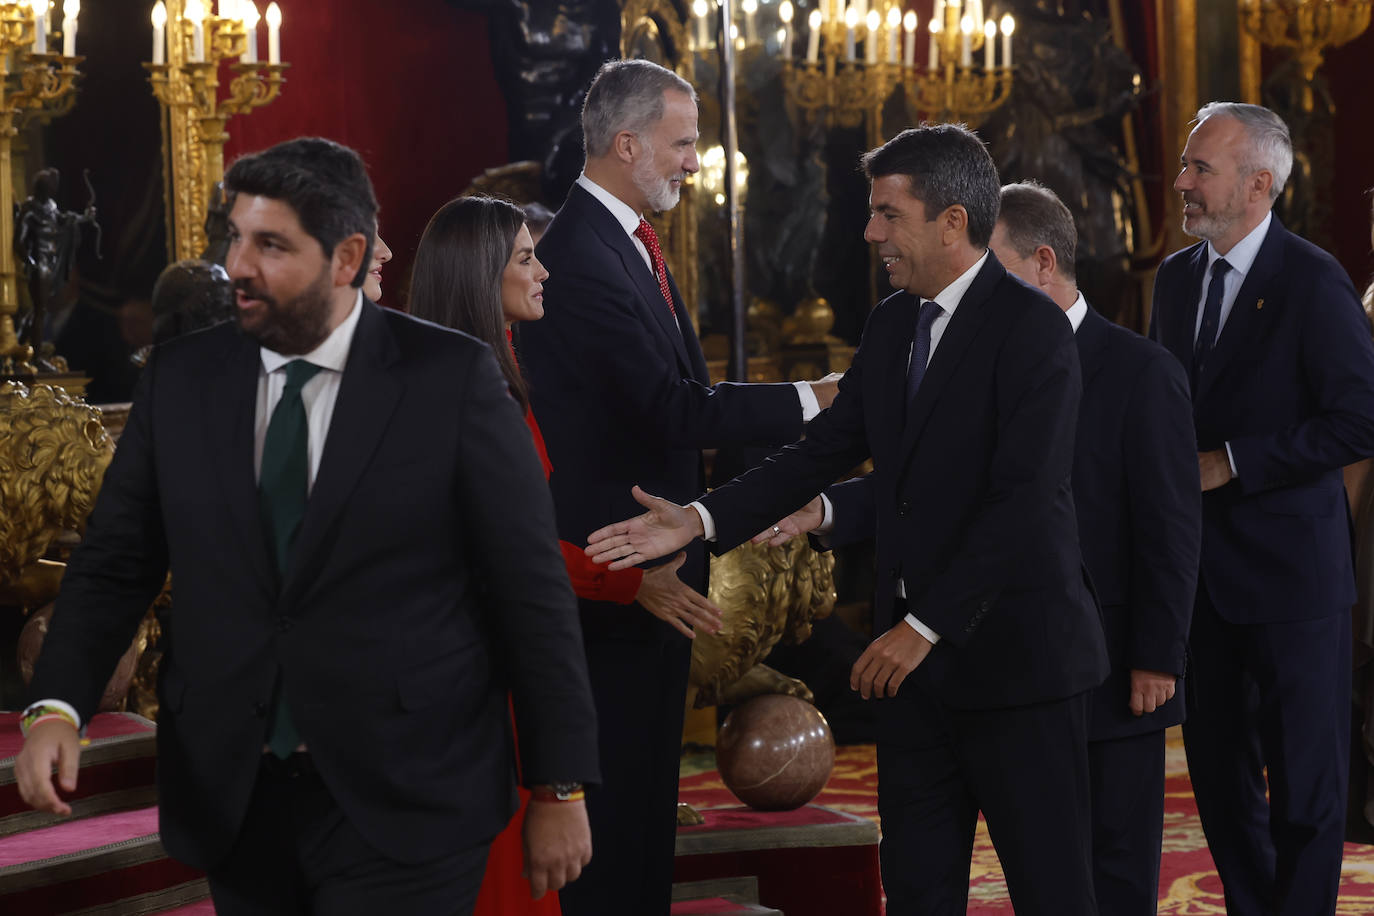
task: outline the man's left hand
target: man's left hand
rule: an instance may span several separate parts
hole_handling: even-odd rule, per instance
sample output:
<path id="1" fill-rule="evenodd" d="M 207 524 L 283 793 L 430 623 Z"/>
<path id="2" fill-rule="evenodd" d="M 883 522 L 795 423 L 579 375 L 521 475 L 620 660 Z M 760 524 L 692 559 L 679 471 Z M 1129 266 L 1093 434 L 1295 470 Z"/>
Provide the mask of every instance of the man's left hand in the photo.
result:
<path id="1" fill-rule="evenodd" d="M 1130 673 L 1131 692 L 1129 701 L 1131 712 L 1136 716 L 1152 713 L 1175 695 L 1177 677 L 1171 673 L 1132 669 Z"/>
<path id="2" fill-rule="evenodd" d="M 1198 457 L 1201 482 L 1201 490 L 1204 492 L 1221 487 L 1230 482 L 1232 475 L 1230 463 L 1226 448 L 1197 453 Z"/>
<path id="3" fill-rule="evenodd" d="M 532 899 L 539 900 L 546 891 L 556 891 L 577 878 L 592 858 L 592 840 L 586 808 L 584 801 L 545 801 L 531 800 L 527 806 L 523 830 L 525 864 L 524 875 L 530 880 Z"/>
<path id="4" fill-rule="evenodd" d="M 923 661 L 933 648 L 933 644 L 905 621 L 899 621 L 895 626 L 872 642 L 854 664 L 851 671 L 850 685 L 865 699 L 873 697 L 894 697 L 904 678 Z"/>

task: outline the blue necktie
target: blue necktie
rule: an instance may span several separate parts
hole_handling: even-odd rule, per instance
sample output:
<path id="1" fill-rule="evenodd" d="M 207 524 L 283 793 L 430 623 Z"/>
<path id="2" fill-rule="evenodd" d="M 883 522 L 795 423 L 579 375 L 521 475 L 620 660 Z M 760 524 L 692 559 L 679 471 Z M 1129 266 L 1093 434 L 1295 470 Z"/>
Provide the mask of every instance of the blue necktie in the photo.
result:
<path id="1" fill-rule="evenodd" d="M 931 329 L 934 322 L 942 313 L 942 309 L 938 303 L 933 300 L 923 300 L 920 308 L 907 377 L 906 391 L 907 397 L 906 403 L 908 411 L 916 396 L 925 373 L 931 350 Z"/>
<path id="2" fill-rule="evenodd" d="M 284 576 L 288 567 L 291 549 L 306 508 L 308 493 L 308 421 L 300 390 L 322 367 L 297 359 L 286 364 L 286 381 L 281 397 L 273 411 L 265 436 L 259 478 L 259 499 L 261 515 L 279 575 Z M 281 677 L 279 673 L 268 742 L 273 754 L 285 760 L 301 742 L 300 734 L 293 723 L 282 692 Z"/>
<path id="3" fill-rule="evenodd" d="M 1224 278 L 1231 268 L 1227 261 L 1219 258 L 1212 266 L 1212 277 L 1209 284 L 1201 323 L 1195 344 L 1192 369 L 1192 381 L 1194 390 L 1206 359 L 1212 350 L 1217 336 L 1224 288 Z"/>

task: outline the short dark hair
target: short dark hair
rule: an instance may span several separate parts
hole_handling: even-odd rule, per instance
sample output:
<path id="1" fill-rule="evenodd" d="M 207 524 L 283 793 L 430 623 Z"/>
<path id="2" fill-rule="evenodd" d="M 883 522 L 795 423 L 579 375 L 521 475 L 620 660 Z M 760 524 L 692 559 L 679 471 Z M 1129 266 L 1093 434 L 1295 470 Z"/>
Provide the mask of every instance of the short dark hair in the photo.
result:
<path id="1" fill-rule="evenodd" d="M 1068 279 L 1075 279 L 1076 228 L 1071 212 L 1054 192 L 1031 179 L 1006 185 L 1001 190 L 1001 205 L 998 221 L 1005 227 L 1007 238 L 1013 249 L 1023 258 L 1029 258 L 1040 245 L 1048 246 L 1055 254 L 1058 274 Z"/>
<path id="2" fill-rule="evenodd" d="M 491 346 L 511 392 L 524 409 L 528 407 L 527 390 L 506 338 L 502 299 L 502 278 L 520 228 L 525 224 L 525 212 L 506 199 L 478 194 L 450 200 L 435 213 L 422 234 L 412 266 L 408 306 L 411 315 L 468 333 Z"/>
<path id="3" fill-rule="evenodd" d="M 951 205 L 962 205 L 968 214 L 968 234 L 970 242 L 977 247 L 987 246 L 996 222 L 999 206 L 1000 182 L 995 165 L 979 137 L 962 124 L 924 125 L 906 129 L 883 145 L 863 155 L 861 165 L 870 181 L 891 175 L 902 175 L 908 178 L 910 193 L 924 204 L 928 220 L 933 220 Z"/>
<path id="4" fill-rule="evenodd" d="M 548 207 L 538 201 L 522 204 L 521 208 L 524 213 L 526 222 L 532 233 L 542 233 L 553 220 L 554 214 Z"/>
<path id="5" fill-rule="evenodd" d="M 378 203 L 363 162 L 354 150 L 331 140 L 307 136 L 284 142 L 259 152 L 245 155 L 236 160 L 225 175 L 224 186 L 230 208 L 236 195 L 243 193 L 282 201 L 292 208 L 306 233 L 318 241 L 327 257 L 331 257 L 339 242 L 356 233 L 364 234 L 367 246 L 358 272 L 350 285 L 361 288 L 369 268 L 376 235 Z"/>

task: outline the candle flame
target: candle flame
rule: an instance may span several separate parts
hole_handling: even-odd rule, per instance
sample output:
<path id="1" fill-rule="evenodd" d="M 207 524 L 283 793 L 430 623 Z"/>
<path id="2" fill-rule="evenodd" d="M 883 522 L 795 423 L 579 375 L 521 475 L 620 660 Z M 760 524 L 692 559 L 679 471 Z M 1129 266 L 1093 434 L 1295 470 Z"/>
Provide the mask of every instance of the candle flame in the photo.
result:
<path id="1" fill-rule="evenodd" d="M 873 32 L 877 31 L 881 23 L 881 17 L 877 10 L 870 10 L 866 17 L 866 24 L 869 31 Z"/>
<path id="2" fill-rule="evenodd" d="M 151 21 L 154 27 L 158 29 L 164 28 L 167 20 L 167 13 L 165 5 L 162 0 L 158 0 L 151 12 Z"/>
<path id="3" fill-rule="evenodd" d="M 282 14 L 278 5 L 275 1 L 268 4 L 265 17 L 269 27 L 275 29 L 279 28 L 282 22 Z"/>
<path id="4" fill-rule="evenodd" d="M 914 32 L 918 24 L 918 17 L 914 11 L 908 11 L 903 18 L 903 27 L 908 32 Z"/>
<path id="5" fill-rule="evenodd" d="M 205 19 L 205 9 L 200 0 L 188 0 L 184 7 L 183 17 L 193 22 Z"/>
<path id="6" fill-rule="evenodd" d="M 1000 28 L 1003 35 L 1010 36 L 1013 32 L 1015 28 L 1015 21 L 1012 15 L 1008 13 L 1001 18 L 1000 24 Z"/>
<path id="7" fill-rule="evenodd" d="M 901 23 L 902 16 L 901 12 L 895 5 L 888 9 L 886 20 L 887 19 L 888 28 L 894 30 L 898 28 Z"/>
<path id="8" fill-rule="evenodd" d="M 63 7 L 63 12 L 65 17 L 76 18 L 79 14 L 81 6 L 80 0 L 65 0 Z"/>
<path id="9" fill-rule="evenodd" d="M 819 9 L 815 9 L 809 14 L 808 21 L 809 28 L 814 31 L 820 29 L 823 21 L 822 13 Z"/>
<path id="10" fill-rule="evenodd" d="M 966 15 L 961 18 L 960 25 L 961 32 L 966 35 L 971 35 L 974 30 L 973 20 L 971 16 Z"/>
<path id="11" fill-rule="evenodd" d="M 782 0 L 779 6 L 778 16 L 783 23 L 791 23 L 794 14 L 792 4 L 787 0 Z"/>
<path id="12" fill-rule="evenodd" d="M 243 23 L 246 29 L 250 31 L 255 30 L 261 18 L 261 14 L 252 0 L 245 0 L 240 8 Z"/>

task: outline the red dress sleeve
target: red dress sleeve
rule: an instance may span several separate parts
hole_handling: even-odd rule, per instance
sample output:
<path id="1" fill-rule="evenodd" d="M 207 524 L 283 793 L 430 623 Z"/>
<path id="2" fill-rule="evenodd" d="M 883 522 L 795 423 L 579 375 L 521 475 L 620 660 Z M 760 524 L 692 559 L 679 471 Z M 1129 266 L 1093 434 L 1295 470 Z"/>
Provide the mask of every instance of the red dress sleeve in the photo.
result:
<path id="1" fill-rule="evenodd" d="M 569 577 L 575 594 L 580 598 L 626 604 L 633 602 L 642 581 L 643 571 L 636 568 L 613 571 L 593 562 L 584 552 L 582 548 L 565 541 L 560 541 L 560 546 Z M 547 478 L 552 472 L 552 467 L 540 429 L 531 411 L 527 410 L 525 417 Z"/>

